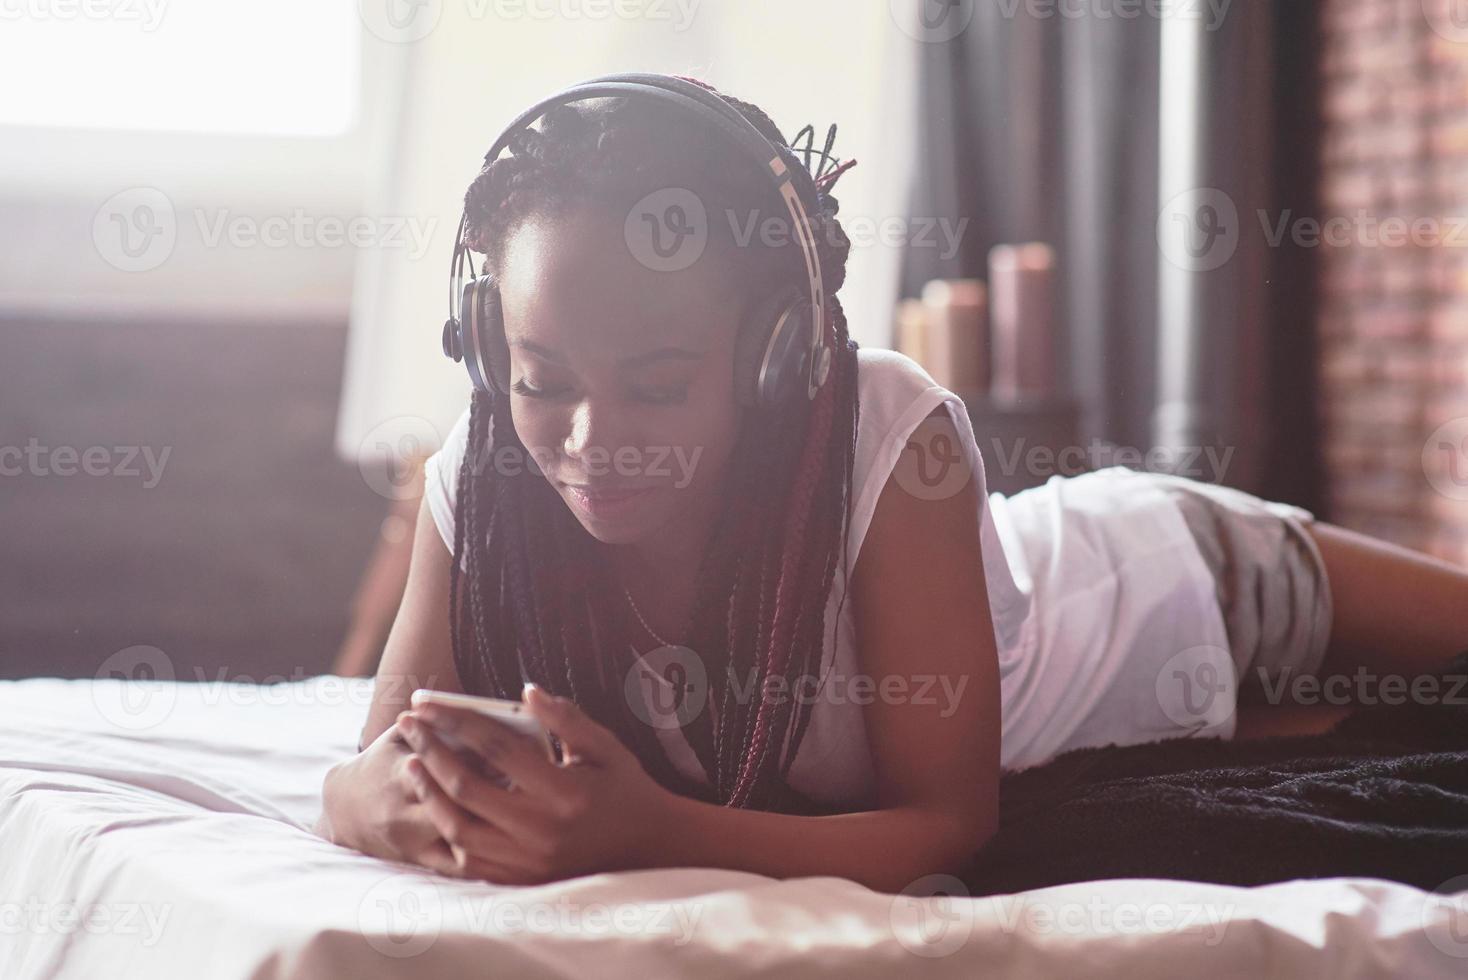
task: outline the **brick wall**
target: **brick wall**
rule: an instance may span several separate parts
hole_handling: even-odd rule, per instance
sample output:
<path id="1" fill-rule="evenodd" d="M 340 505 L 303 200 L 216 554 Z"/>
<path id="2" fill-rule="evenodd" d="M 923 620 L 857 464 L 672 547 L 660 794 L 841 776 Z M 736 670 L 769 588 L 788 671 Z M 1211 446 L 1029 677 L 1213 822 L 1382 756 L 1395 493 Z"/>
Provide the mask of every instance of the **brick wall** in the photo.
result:
<path id="1" fill-rule="evenodd" d="M 1321 246 L 1320 342 L 1328 515 L 1334 522 L 1460 563 L 1468 562 L 1468 0 L 1322 0 L 1322 221 L 1335 219 L 1341 234 Z"/>

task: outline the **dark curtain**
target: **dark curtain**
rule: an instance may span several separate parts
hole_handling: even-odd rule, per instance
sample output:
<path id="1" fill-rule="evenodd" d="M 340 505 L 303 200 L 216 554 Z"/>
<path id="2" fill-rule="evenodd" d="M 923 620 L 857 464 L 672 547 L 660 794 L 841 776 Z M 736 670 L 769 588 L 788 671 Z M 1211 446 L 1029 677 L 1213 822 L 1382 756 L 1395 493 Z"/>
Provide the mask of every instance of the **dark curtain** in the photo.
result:
<path id="1" fill-rule="evenodd" d="M 918 147 L 911 207 L 913 216 L 969 220 L 959 252 L 946 263 L 933 249 L 908 248 L 901 267 L 901 294 L 915 297 L 929 278 L 987 277 L 987 252 L 999 242 L 1046 241 L 1056 248 L 1059 375 L 1064 391 L 1080 405 L 1081 437 L 1146 450 L 1155 444 L 1158 405 L 1159 261 L 1159 107 L 1161 23 L 1156 17 L 1029 16 L 1021 2 L 973 3 L 971 24 L 949 42 L 917 44 Z M 1198 395 L 1210 425 L 1194 437 L 1202 444 L 1235 447 L 1225 482 L 1312 508 L 1318 506 L 1317 428 L 1314 419 L 1313 269 L 1309 253 L 1269 248 L 1253 267 L 1241 260 L 1216 273 L 1199 273 L 1201 322 L 1162 324 L 1167 329 L 1190 329 L 1205 341 Z M 1199 186 L 1222 186 L 1264 149 L 1273 148 L 1263 188 L 1228 189 L 1238 201 L 1244 239 L 1260 239 L 1256 210 L 1286 207 L 1312 214 L 1314 139 L 1314 0 L 1285 0 L 1251 9 L 1237 3 L 1209 40 L 1212 75 L 1203 87 L 1219 111 L 1205 118 L 1205 156 L 1236 154 L 1240 159 Z M 1260 99 L 1256 71 L 1260 61 L 1275 68 L 1264 97 L 1277 114 L 1253 121 L 1242 102 Z M 1252 302 L 1236 305 L 1229 276 L 1247 278 Z"/>
<path id="2" fill-rule="evenodd" d="M 1266 373 L 1272 400 L 1273 417 L 1267 431 L 1266 455 L 1268 474 L 1262 489 L 1271 497 L 1305 506 L 1327 520 L 1321 410 L 1318 395 L 1320 354 L 1318 336 L 1319 251 L 1287 242 L 1276 252 L 1266 287 L 1270 332 Z M 1321 215 L 1319 188 L 1321 113 L 1319 0 L 1282 1 L 1275 4 L 1274 144 L 1278 149 L 1273 170 L 1275 206 L 1307 214 Z"/>

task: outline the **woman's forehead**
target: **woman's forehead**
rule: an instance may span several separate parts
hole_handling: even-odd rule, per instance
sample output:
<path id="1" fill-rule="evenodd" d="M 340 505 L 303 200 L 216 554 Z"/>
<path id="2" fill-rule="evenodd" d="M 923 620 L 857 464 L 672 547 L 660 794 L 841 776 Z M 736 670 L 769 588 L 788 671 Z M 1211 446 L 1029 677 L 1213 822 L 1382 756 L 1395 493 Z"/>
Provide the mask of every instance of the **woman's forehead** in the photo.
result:
<path id="1" fill-rule="evenodd" d="M 510 231 L 502 255 L 499 280 L 507 337 L 556 337 L 565 344 L 592 332 L 605 341 L 646 344 L 665 343 L 706 331 L 729 331 L 737 324 L 743 300 L 724 249 L 709 249 L 687 268 L 671 271 L 656 269 L 639 260 L 625 240 L 622 224 L 613 214 L 579 211 L 562 216 L 526 219 Z"/>

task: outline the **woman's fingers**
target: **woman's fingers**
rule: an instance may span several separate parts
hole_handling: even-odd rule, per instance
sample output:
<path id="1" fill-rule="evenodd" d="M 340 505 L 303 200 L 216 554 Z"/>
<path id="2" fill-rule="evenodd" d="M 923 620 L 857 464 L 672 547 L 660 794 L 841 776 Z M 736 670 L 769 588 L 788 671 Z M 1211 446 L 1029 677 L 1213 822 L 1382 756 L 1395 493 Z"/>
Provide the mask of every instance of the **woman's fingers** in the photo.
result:
<path id="1" fill-rule="evenodd" d="M 461 869 L 459 859 L 452 847 L 441 835 L 419 848 L 412 856 L 413 861 L 431 870 L 453 877 L 464 877 L 465 873 Z"/>
<path id="2" fill-rule="evenodd" d="M 519 884 L 526 876 L 525 872 L 490 862 L 440 837 L 435 837 L 434 841 L 419 851 L 414 857 L 415 863 L 438 873 L 457 878 L 485 880 L 501 884 Z"/>
<path id="3" fill-rule="evenodd" d="M 613 763 L 629 752 L 614 733 L 590 717 L 573 701 L 568 698 L 553 695 L 536 685 L 528 683 L 525 688 L 526 704 L 542 725 L 562 742 L 568 756 L 574 756 L 583 762 L 607 765 Z"/>
<path id="4" fill-rule="evenodd" d="M 512 845 L 512 840 L 505 832 L 461 804 L 448 793 L 432 774 L 424 758 L 414 755 L 408 757 L 409 776 L 417 788 L 419 799 L 429 819 L 448 843 L 465 846 L 487 858 L 506 853 Z"/>
<path id="5" fill-rule="evenodd" d="M 433 779 L 419 757 L 411 756 L 408 768 L 427 816 L 442 837 L 430 851 L 426 866 L 459 877 L 483 877 L 494 882 L 511 883 L 523 879 L 534 864 L 524 853 L 524 848 L 492 824 L 484 822 L 453 800 Z"/>
<path id="6" fill-rule="evenodd" d="M 427 802 L 426 792 L 433 790 L 446 797 L 460 809 L 497 828 L 505 835 L 533 848 L 540 843 L 546 832 L 543 802 L 527 794 L 506 789 L 496 784 L 477 771 L 425 726 L 408 721 L 401 723 L 406 737 L 416 754 L 405 762 L 410 781 L 417 791 L 420 800 Z M 412 761 L 415 757 L 429 779 L 424 779 Z"/>
<path id="7" fill-rule="evenodd" d="M 554 798 L 562 791 L 564 782 L 559 766 L 550 758 L 543 743 L 479 713 L 433 703 L 406 713 L 409 718 L 421 719 L 431 730 L 451 732 L 453 738 L 463 743 L 483 758 L 489 766 L 508 777 L 517 786 L 540 798 Z"/>

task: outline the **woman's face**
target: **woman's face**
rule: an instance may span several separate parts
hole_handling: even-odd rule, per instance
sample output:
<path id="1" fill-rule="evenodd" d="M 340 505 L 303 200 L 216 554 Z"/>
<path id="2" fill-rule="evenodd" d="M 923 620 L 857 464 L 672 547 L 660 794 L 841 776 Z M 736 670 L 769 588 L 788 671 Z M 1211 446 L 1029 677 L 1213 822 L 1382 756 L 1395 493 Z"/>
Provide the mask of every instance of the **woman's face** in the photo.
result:
<path id="1" fill-rule="evenodd" d="M 499 286 L 510 358 L 511 408 L 515 430 L 542 472 L 589 533 L 609 544 L 634 544 L 674 533 L 714 511 L 737 434 L 740 414 L 732 384 L 734 342 L 742 298 L 711 248 L 687 270 L 659 272 L 639 262 L 626 244 L 623 220 L 596 210 L 578 209 L 553 218 L 532 218 L 520 223 L 505 243 Z"/>

